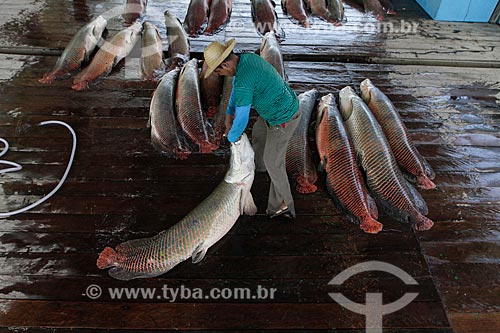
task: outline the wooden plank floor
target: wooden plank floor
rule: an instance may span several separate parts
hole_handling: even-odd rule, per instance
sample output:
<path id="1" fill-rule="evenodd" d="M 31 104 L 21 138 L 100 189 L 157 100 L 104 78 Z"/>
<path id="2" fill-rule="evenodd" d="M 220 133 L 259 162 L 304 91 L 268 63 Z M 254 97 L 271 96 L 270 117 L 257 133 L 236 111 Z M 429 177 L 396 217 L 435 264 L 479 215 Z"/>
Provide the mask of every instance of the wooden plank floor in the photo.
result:
<path id="1" fill-rule="evenodd" d="M 32 127 L 40 121 L 53 119 L 65 121 L 75 128 L 79 140 L 74 165 L 66 182 L 56 196 L 30 212 L 0 221 L 0 331 L 74 332 L 156 332 L 182 329 L 202 331 L 270 330 L 364 332 L 364 316 L 343 309 L 327 295 L 331 292 L 341 292 L 356 302 L 364 303 L 366 292 L 383 292 L 385 304 L 394 301 L 407 292 L 419 292 L 419 297 L 406 308 L 384 317 L 384 332 L 437 333 L 454 332 L 499 332 L 500 326 L 499 282 L 500 160 L 499 108 L 500 86 L 499 26 L 482 24 L 440 23 L 423 19 L 426 15 L 411 0 L 396 1 L 400 14 L 389 21 L 397 25 L 400 19 L 420 24 L 417 34 L 379 33 L 376 20 L 347 7 L 348 24 L 339 30 L 317 20 L 311 32 L 292 26 L 277 8 L 287 35 L 283 48 L 287 73 L 294 91 L 301 92 L 314 87 L 324 93 L 335 92 L 347 85 L 357 86 L 367 76 L 383 89 L 399 108 L 416 144 L 437 172 L 437 190 L 422 192 L 429 205 L 429 216 L 437 223 L 431 231 L 414 234 L 408 227 L 381 216 L 386 229 L 377 236 L 365 235 L 335 210 L 320 177 L 318 192 L 311 195 L 294 194 L 298 216 L 294 222 L 270 221 L 264 214 L 269 179 L 260 173 L 252 190 L 259 210 L 256 217 L 242 217 L 223 241 L 214 246 L 200 266 L 186 262 L 160 278 L 126 282 L 115 281 L 94 266 L 97 255 L 104 246 L 139 237 L 152 235 L 176 223 L 208 195 L 224 176 L 229 156 L 226 148 L 209 155 L 195 154 L 185 161 L 169 160 L 159 155 L 151 146 L 146 125 L 153 85 L 139 80 L 137 57 L 128 57 L 120 68 L 90 90 L 76 93 L 70 89 L 70 81 L 59 81 L 48 87 L 36 82 L 54 63 L 57 55 L 80 26 L 94 16 L 120 5 L 122 1 L 24 1 L 0 1 L 0 137 L 7 139 L 12 146 L 5 158 L 23 165 L 23 171 L 0 176 L 0 212 L 11 210 L 27 205 L 55 187 L 65 168 L 71 148 L 69 132 L 56 126 Z M 96 301 L 84 296 L 87 286 L 97 284 L 104 290 L 117 287 L 154 288 L 187 286 L 193 288 L 277 288 L 276 299 L 258 300 L 115 300 L 106 293 Z M 190 40 L 195 56 L 212 39 L 222 40 L 236 36 L 241 50 L 254 50 L 261 42 L 253 28 L 248 1 L 235 1 L 231 28 L 218 35 Z M 327 284 L 334 276 L 355 264 L 377 259 L 398 266 L 414 277 L 419 286 L 407 286 L 389 274 L 363 273 L 336 288 Z M 167 7 L 183 19 L 187 1 L 149 1 L 147 17 L 164 29 L 162 14 Z M 122 26 L 118 17 L 110 21 L 111 34 Z"/>

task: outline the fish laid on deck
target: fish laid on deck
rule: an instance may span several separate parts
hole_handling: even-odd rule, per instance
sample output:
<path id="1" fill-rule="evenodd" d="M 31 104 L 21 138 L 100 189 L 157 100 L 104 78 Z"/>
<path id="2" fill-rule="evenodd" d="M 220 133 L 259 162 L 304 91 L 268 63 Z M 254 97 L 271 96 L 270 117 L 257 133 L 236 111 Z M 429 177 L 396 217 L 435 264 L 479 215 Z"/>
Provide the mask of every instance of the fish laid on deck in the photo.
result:
<path id="1" fill-rule="evenodd" d="M 186 63 L 182 69 L 180 75 L 178 82 L 176 97 L 177 114 L 179 122 L 185 133 L 195 144 L 199 146 L 200 153 L 210 153 L 219 147 L 215 142 L 215 138 L 211 126 L 208 122 L 202 109 L 200 93 L 200 87 L 198 65 L 198 60 L 195 58 Z"/>
<path id="2" fill-rule="evenodd" d="M 252 19 L 255 27 L 258 33 L 263 36 L 270 31 L 274 31 L 276 38 L 280 40 L 284 40 L 285 34 L 283 30 L 279 26 L 278 16 L 275 11 L 275 2 L 272 0 L 251 0 L 252 7 L 251 8 Z"/>
<path id="3" fill-rule="evenodd" d="M 271 31 L 266 33 L 262 40 L 260 51 L 260 56 L 264 58 L 268 62 L 276 69 L 282 78 L 286 80 L 286 77 L 284 68 L 283 59 L 278 40 L 277 40 L 274 32 Z"/>
<path id="4" fill-rule="evenodd" d="M 160 34 L 156 26 L 148 21 L 143 24 L 143 31 L 141 53 L 141 67 L 143 79 L 148 80 L 156 80 L 160 77 L 164 69 L 163 57 L 162 42 Z"/>
<path id="5" fill-rule="evenodd" d="M 90 82 L 102 76 L 109 74 L 114 66 L 127 56 L 131 51 L 139 38 L 142 28 L 142 24 L 136 21 L 133 25 L 117 33 L 110 41 L 103 44 L 88 66 L 74 78 L 72 89 L 77 90 L 85 90 Z"/>
<path id="6" fill-rule="evenodd" d="M 232 9 L 232 0 L 211 0 L 208 23 L 207 27 L 204 33 L 206 35 L 211 35 L 215 34 L 224 29 L 230 20 Z"/>
<path id="7" fill-rule="evenodd" d="M 413 179 L 421 189 L 432 189 L 436 187 L 432 180 L 435 176 L 435 174 L 430 166 L 417 150 L 413 143 L 404 123 L 400 117 L 398 112 L 388 97 L 383 93 L 367 78 L 361 84 L 361 96 L 370 109 L 381 126 L 398 163 L 405 171 L 412 176 L 408 177 Z"/>
<path id="8" fill-rule="evenodd" d="M 298 24 L 303 27 L 308 28 L 312 27 L 311 26 L 304 4 L 304 0 L 281 0 L 281 4 L 284 14 L 288 16 L 291 21 Z"/>
<path id="9" fill-rule="evenodd" d="M 84 61 L 88 61 L 91 54 L 97 45 L 107 25 L 107 21 L 101 16 L 98 17 L 80 29 L 74 36 L 68 44 L 62 54 L 58 59 L 52 71 L 44 75 L 44 77 L 38 81 L 41 83 L 52 83 L 54 80 L 63 78 L 79 69 Z"/>
<path id="10" fill-rule="evenodd" d="M 213 126 L 215 134 L 216 142 L 219 146 L 221 144 L 223 136 L 225 132 L 225 126 L 226 112 L 229 102 L 232 90 L 233 77 L 228 76 L 224 76 L 223 87 L 221 96 L 216 115 L 213 119 Z"/>
<path id="11" fill-rule="evenodd" d="M 208 78 L 205 78 L 205 74 L 208 69 L 206 62 L 203 62 L 202 70 L 200 80 L 200 90 L 202 102 L 203 109 L 206 113 L 206 117 L 211 117 L 215 116 L 219 104 L 220 94 L 222 93 L 223 77 L 213 71 Z"/>
<path id="12" fill-rule="evenodd" d="M 191 0 L 188 9 L 183 25 L 185 30 L 190 37 L 196 37 L 204 33 L 208 23 L 208 19 L 210 4 L 210 0 Z"/>
<path id="13" fill-rule="evenodd" d="M 360 228 L 365 232 L 375 234 L 382 230 L 383 226 L 378 220 L 378 210 L 375 202 L 369 193 L 366 187 L 356 159 L 354 150 L 351 144 L 333 95 L 329 94 L 321 98 L 317 111 L 316 144 L 320 159 L 320 168 L 326 171 L 326 187 L 338 208 L 348 215 L 350 220 L 360 224 Z"/>
<path id="14" fill-rule="evenodd" d="M 385 17 L 385 12 L 382 5 L 379 0 L 363 0 L 363 5 L 366 13 L 371 13 L 375 16 L 377 20 L 383 20 Z"/>
<path id="15" fill-rule="evenodd" d="M 317 190 L 315 183 L 317 179 L 317 171 L 312 161 L 308 138 L 308 134 L 310 119 L 316 104 L 316 100 L 319 94 L 315 88 L 299 95 L 299 109 L 301 113 L 300 122 L 288 144 L 286 155 L 286 165 L 287 173 L 296 181 L 296 191 L 300 193 L 311 193 Z"/>
<path id="16" fill-rule="evenodd" d="M 179 75 L 180 69 L 177 68 L 164 75 L 153 95 L 150 106 L 151 138 L 152 142 L 156 149 L 164 153 L 169 157 L 175 157 L 181 159 L 186 159 L 191 153 L 189 144 L 176 118 L 175 109 L 175 102 L 177 82 Z"/>
<path id="17" fill-rule="evenodd" d="M 126 3 L 125 9 L 122 15 L 124 19 L 125 23 L 125 25 L 131 25 L 137 20 L 142 17 L 146 10 L 148 0 L 127 0 Z"/>
<path id="18" fill-rule="evenodd" d="M 164 14 L 166 29 L 167 33 L 168 49 L 168 58 L 165 62 L 169 70 L 177 67 L 181 67 L 184 63 L 188 61 L 190 57 L 190 46 L 189 42 L 188 37 L 179 19 L 172 13 L 167 10 Z"/>
<path id="19" fill-rule="evenodd" d="M 415 230 L 428 230 L 433 226 L 433 222 L 424 215 L 428 213 L 426 203 L 414 187 L 406 181 L 399 168 L 382 129 L 368 107 L 351 87 L 344 87 L 340 93 L 340 111 L 358 158 L 366 175 L 367 185 L 380 207 L 386 208 L 394 218 L 404 222 L 409 220 Z"/>
<path id="20" fill-rule="evenodd" d="M 194 264 L 203 260 L 208 249 L 225 235 L 233 226 L 241 214 L 254 215 L 257 210 L 250 192 L 254 177 L 254 153 L 248 139 L 244 133 L 238 142 L 231 144 L 231 150 L 230 167 L 224 179 L 212 193 L 192 211 L 179 222 L 166 231 L 162 231 L 154 237 L 128 241 L 116 246 L 116 250 L 106 247 L 101 253 L 97 261 L 98 268 L 103 269 L 113 267 L 108 271 L 111 277 L 122 280 L 152 277 L 166 273 L 180 263 L 191 257 Z"/>
<path id="21" fill-rule="evenodd" d="M 324 0 L 306 0 L 308 7 L 309 11 L 314 15 L 326 21 L 335 25 L 341 25 L 342 23 L 343 17 L 339 17 L 340 10 L 333 12 L 330 11 L 330 8 L 338 8 L 342 7 L 342 14 L 343 12 L 343 6 L 340 0 L 332 0 L 335 5 L 329 4 Z"/>

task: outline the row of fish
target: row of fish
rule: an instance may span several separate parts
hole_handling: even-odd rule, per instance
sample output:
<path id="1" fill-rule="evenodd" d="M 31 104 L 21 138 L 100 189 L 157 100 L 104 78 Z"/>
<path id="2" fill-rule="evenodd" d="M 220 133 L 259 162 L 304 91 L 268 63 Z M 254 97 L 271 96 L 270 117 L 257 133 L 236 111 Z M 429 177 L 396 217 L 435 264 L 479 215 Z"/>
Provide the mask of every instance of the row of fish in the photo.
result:
<path id="1" fill-rule="evenodd" d="M 198 263 L 203 260 L 209 248 L 218 241 L 233 227 L 239 216 L 243 214 L 254 215 L 257 210 L 250 191 L 253 183 L 255 167 L 253 150 L 247 137 L 244 133 L 239 141 L 231 146 L 230 167 L 223 180 L 210 195 L 179 222 L 167 230 L 161 232 L 154 237 L 127 241 L 113 248 L 107 247 L 101 252 L 97 261 L 98 268 L 102 269 L 111 268 L 108 272 L 111 277 L 121 280 L 127 280 L 157 276 L 167 272 L 190 257 L 193 263 Z"/>
<path id="2" fill-rule="evenodd" d="M 86 89 L 91 82 L 110 73 L 113 68 L 123 59 L 129 55 L 142 34 L 141 43 L 141 68 L 143 79 L 154 80 L 162 76 L 166 67 L 172 69 L 186 62 L 189 57 L 189 42 L 180 22 L 176 16 L 166 10 L 165 15 L 165 22 L 167 27 L 168 53 L 168 59 L 164 62 L 163 58 L 162 41 L 158 28 L 154 24 L 147 22 L 141 23 L 137 21 L 128 27 L 118 32 L 108 41 L 103 41 L 102 36 L 106 28 L 107 22 L 103 17 L 99 16 L 79 30 L 68 44 L 52 70 L 38 81 L 42 83 L 51 83 L 55 80 L 65 78 L 80 70 L 83 65 L 90 60 L 91 56 L 99 44 L 99 48 L 88 65 L 78 74 L 74 77 L 72 89 L 77 90 Z"/>
<path id="3" fill-rule="evenodd" d="M 209 35 L 215 34 L 222 30 L 226 26 L 230 19 L 232 10 L 232 0 L 191 0 L 188 9 L 184 22 L 184 28 L 190 37 L 195 37 L 202 34 Z"/>
<path id="4" fill-rule="evenodd" d="M 153 95 L 150 108 L 151 141 L 156 148 L 167 156 L 182 159 L 186 159 L 193 150 L 193 142 L 201 153 L 210 153 L 220 146 L 225 128 L 225 114 L 231 93 L 232 87 L 232 77 L 223 77 L 213 72 L 209 77 L 205 78 L 207 67 L 203 62 L 201 76 L 198 70 L 198 62 L 195 58 L 183 65 L 182 69 L 177 68 L 164 75 Z M 262 57 L 273 65 L 283 77 L 285 77 L 283 63 L 279 45 L 273 32 L 268 32 L 264 38 L 259 52 Z"/>
<path id="5" fill-rule="evenodd" d="M 378 233 L 383 226 L 376 220 L 378 216 L 376 202 L 397 220 L 411 222 L 413 227 L 418 230 L 429 230 L 434 223 L 426 217 L 427 207 L 421 196 L 407 180 L 414 182 L 422 189 L 432 189 L 436 187 L 432 180 L 435 175 L 429 165 L 414 146 L 405 126 L 393 104 L 368 78 L 361 85 L 361 98 L 357 95 L 351 87 L 344 88 L 340 93 L 340 114 L 332 94 L 322 97 L 317 112 L 316 144 L 320 158 L 320 168 L 327 171 L 327 189 L 339 207 L 360 223 L 361 228 L 367 233 Z M 288 173 L 295 180 L 297 192 L 310 193 L 316 190 L 317 173 L 311 158 L 312 154 L 308 145 L 308 134 L 309 122 L 319 93 L 314 89 L 299 95 L 301 113 L 301 121 L 288 146 L 286 160 Z M 369 194 L 373 194 L 375 201 Z"/>

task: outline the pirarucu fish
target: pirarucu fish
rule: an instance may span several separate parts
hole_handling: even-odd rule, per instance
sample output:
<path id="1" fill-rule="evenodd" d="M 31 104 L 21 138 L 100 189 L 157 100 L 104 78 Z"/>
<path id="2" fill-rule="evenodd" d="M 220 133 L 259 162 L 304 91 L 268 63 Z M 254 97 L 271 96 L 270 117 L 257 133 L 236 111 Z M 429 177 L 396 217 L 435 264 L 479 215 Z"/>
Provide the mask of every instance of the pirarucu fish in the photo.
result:
<path id="1" fill-rule="evenodd" d="M 304 2 L 303 0 L 281 0 L 281 4 L 284 14 L 288 16 L 291 21 L 298 24 L 303 27 L 308 28 L 312 27 L 305 9 Z"/>
<path id="2" fill-rule="evenodd" d="M 175 109 L 175 101 L 177 82 L 180 70 L 181 69 L 177 68 L 164 75 L 153 95 L 150 106 L 151 138 L 153 145 L 160 151 L 170 157 L 175 157 L 182 160 L 187 158 L 191 153 L 189 144 L 176 118 Z"/>
<path id="3" fill-rule="evenodd" d="M 162 72 L 164 69 L 163 57 L 162 42 L 161 37 L 157 28 L 155 25 L 149 22 L 145 22 L 143 25 L 143 31 L 141 53 L 141 67 L 143 79 L 156 81 L 160 77 Z"/>
<path id="4" fill-rule="evenodd" d="M 210 0 L 191 0 L 188 9 L 183 25 L 185 30 L 190 37 L 196 37 L 203 33 L 207 27 L 210 3 Z"/>
<path id="5" fill-rule="evenodd" d="M 260 56 L 273 66 L 278 72 L 282 78 L 286 80 L 286 77 L 284 68 L 283 59 L 279 44 L 273 31 L 271 31 L 266 33 L 262 40 L 260 51 Z"/>
<path id="6" fill-rule="evenodd" d="M 360 228 L 367 233 L 375 234 L 382 230 L 383 226 L 378 220 L 378 210 L 376 204 L 366 188 L 357 160 L 342 119 L 336 105 L 335 98 L 331 93 L 321 98 L 317 111 L 316 144 L 320 159 L 320 168 L 326 171 L 326 187 L 337 207 L 347 214 L 350 220 L 360 224 Z"/>
<path id="7" fill-rule="evenodd" d="M 423 189 L 432 189 L 436 187 L 433 181 L 435 174 L 425 159 L 423 158 L 414 145 L 408 132 L 398 112 L 388 97 L 381 91 L 367 78 L 360 85 L 362 98 L 369 107 L 378 122 L 381 126 L 399 165 L 415 179 L 418 186 Z"/>
<path id="8" fill-rule="evenodd" d="M 317 171 L 312 161 L 308 138 L 308 132 L 310 120 L 312 114 L 319 94 L 317 90 L 313 89 L 299 95 L 300 122 L 288 144 L 286 155 L 286 165 L 287 173 L 296 181 L 296 191 L 300 193 L 311 193 L 317 190 L 315 183 L 317 179 Z"/>
<path id="9" fill-rule="evenodd" d="M 45 76 L 38 81 L 41 83 L 52 83 L 54 80 L 62 78 L 70 74 L 79 69 L 84 61 L 88 61 L 91 54 L 101 38 L 108 22 L 101 16 L 98 17 L 80 29 L 74 36 L 68 44 L 62 54 L 58 59 L 52 71 L 44 75 Z"/>
<path id="10" fill-rule="evenodd" d="M 142 29 L 142 24 L 138 21 L 129 27 L 118 32 L 110 41 L 103 44 L 92 60 L 90 64 L 77 75 L 74 77 L 72 89 L 77 90 L 83 90 L 87 88 L 89 83 L 99 77 L 109 74 L 114 66 L 127 56 L 130 53 L 138 39 Z"/>
<path id="11" fill-rule="evenodd" d="M 409 221 L 416 230 L 429 230 L 433 225 L 433 221 L 423 215 L 428 213 L 425 201 L 413 186 L 406 181 L 399 168 L 382 129 L 368 107 L 351 87 L 345 87 L 340 92 L 340 111 L 360 163 L 366 175 L 367 186 L 380 207 L 387 209 L 388 213 L 400 221 Z"/>
<path id="12" fill-rule="evenodd" d="M 180 263 L 191 257 L 193 263 L 198 263 L 203 260 L 209 248 L 223 237 L 233 226 L 241 214 L 254 215 L 257 210 L 250 192 L 254 177 L 254 153 L 247 137 L 244 133 L 238 142 L 231 144 L 231 150 L 230 167 L 224 179 L 212 193 L 191 212 L 175 225 L 151 238 L 132 240 L 119 244 L 116 248 L 106 247 L 101 253 L 97 261 L 97 267 L 101 269 L 111 268 L 108 273 L 111 277 L 121 280 L 154 277 L 166 273 Z"/>
<path id="13" fill-rule="evenodd" d="M 176 109 L 179 122 L 186 135 L 198 146 L 201 153 L 210 153 L 218 148 L 211 126 L 207 121 L 207 119 L 202 109 L 202 104 L 200 94 L 200 87 L 198 65 L 198 60 L 195 58 L 186 63 L 180 72 L 180 76 L 178 81 L 176 97 Z"/>
<path id="14" fill-rule="evenodd" d="M 278 17 L 275 11 L 275 2 L 272 0 L 251 0 L 252 7 L 251 8 L 252 19 L 255 27 L 258 33 L 263 36 L 270 31 L 274 31 L 277 39 L 281 41 L 285 39 L 285 34 L 283 30 L 279 27 Z"/>
<path id="15" fill-rule="evenodd" d="M 164 14 L 166 28 L 167 32 L 168 50 L 168 59 L 165 61 L 168 68 L 170 70 L 176 67 L 182 67 L 183 64 L 189 60 L 190 56 L 190 46 L 189 42 L 188 37 L 179 19 L 172 13 L 167 10 Z"/>
<path id="16" fill-rule="evenodd" d="M 211 0 L 208 23 L 207 27 L 204 33 L 206 35 L 211 35 L 215 34 L 223 29 L 227 24 L 230 20 L 232 9 L 232 0 Z"/>

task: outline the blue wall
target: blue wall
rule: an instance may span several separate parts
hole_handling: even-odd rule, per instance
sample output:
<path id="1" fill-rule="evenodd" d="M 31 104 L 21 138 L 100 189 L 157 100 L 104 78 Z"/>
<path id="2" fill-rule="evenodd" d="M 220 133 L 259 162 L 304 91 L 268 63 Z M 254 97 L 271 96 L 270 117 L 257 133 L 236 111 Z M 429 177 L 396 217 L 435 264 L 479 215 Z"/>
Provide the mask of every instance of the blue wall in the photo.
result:
<path id="1" fill-rule="evenodd" d="M 481 22 L 488 22 L 490 19 L 497 4 L 498 4 L 499 0 L 416 0 L 434 20 L 450 21 Z"/>

